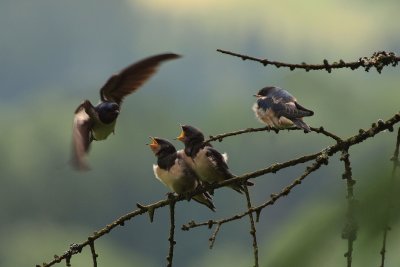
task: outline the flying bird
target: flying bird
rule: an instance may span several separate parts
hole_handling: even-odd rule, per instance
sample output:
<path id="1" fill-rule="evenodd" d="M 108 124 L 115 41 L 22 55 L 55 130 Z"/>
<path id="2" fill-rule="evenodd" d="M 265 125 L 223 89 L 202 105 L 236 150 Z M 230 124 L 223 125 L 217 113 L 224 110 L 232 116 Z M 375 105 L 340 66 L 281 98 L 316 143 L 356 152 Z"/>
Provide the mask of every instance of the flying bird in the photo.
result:
<path id="1" fill-rule="evenodd" d="M 151 149 L 157 158 L 157 164 L 153 164 L 153 170 L 156 178 L 164 184 L 173 192 L 180 194 L 184 194 L 194 190 L 201 184 L 196 173 L 192 170 L 183 157 L 183 150 L 177 151 L 173 145 L 167 140 L 155 137 L 150 137 L 152 142 L 149 145 Z M 192 197 L 194 200 L 208 207 L 213 211 L 215 211 L 215 207 L 212 202 L 211 196 L 206 191 L 205 193 L 199 194 Z"/>
<path id="2" fill-rule="evenodd" d="M 184 152 L 187 158 L 188 157 L 187 161 L 200 178 L 201 181 L 206 183 L 211 184 L 227 180 L 237 176 L 231 173 L 227 164 L 227 160 L 228 158 L 226 153 L 222 154 L 211 146 L 210 144 L 204 144 L 205 139 L 203 133 L 198 129 L 192 126 L 186 125 L 181 125 L 181 134 L 176 138 L 185 144 Z M 237 183 L 229 184 L 229 187 L 240 193 L 243 193 L 244 189 L 242 185 Z M 253 183 L 247 181 L 246 185 L 253 185 Z"/>
<path id="3" fill-rule="evenodd" d="M 100 103 L 95 106 L 88 100 L 83 101 L 83 103 L 79 105 L 75 111 L 73 126 L 73 142 L 71 163 L 77 170 L 85 170 L 89 168 L 85 159 L 90 147 L 91 142 L 95 140 L 97 141 L 106 139 L 112 133 L 114 133 L 116 121 L 119 115 L 122 102 L 125 97 L 139 89 L 142 85 L 154 75 L 159 65 L 165 61 L 180 58 L 179 54 L 167 53 L 149 57 L 144 59 L 129 66 L 122 70 L 118 73 L 111 76 L 100 90 Z"/>
<path id="4" fill-rule="evenodd" d="M 278 87 L 264 87 L 254 96 L 257 97 L 257 101 L 253 106 L 253 110 L 260 121 L 266 124 L 270 127 L 274 127 L 280 129 L 288 128 L 294 125 L 299 128 L 304 130 L 306 132 L 310 132 L 310 127 L 303 121 L 303 117 L 312 116 L 314 112 L 300 105 L 294 97 L 287 91 Z"/>

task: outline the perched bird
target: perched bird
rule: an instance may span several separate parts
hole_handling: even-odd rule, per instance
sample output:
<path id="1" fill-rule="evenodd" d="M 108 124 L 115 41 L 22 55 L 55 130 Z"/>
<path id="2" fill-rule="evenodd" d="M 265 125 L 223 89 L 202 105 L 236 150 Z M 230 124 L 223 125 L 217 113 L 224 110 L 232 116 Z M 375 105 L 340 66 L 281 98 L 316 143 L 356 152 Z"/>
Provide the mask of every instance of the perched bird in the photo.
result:
<path id="1" fill-rule="evenodd" d="M 253 106 L 253 110 L 260 121 L 267 124 L 270 127 L 274 127 L 280 129 L 288 128 L 294 125 L 297 127 L 302 129 L 306 132 L 310 132 L 310 127 L 303 121 L 303 117 L 312 116 L 314 112 L 301 106 L 291 94 L 285 90 L 278 87 L 265 87 L 258 91 L 258 93 L 254 96 L 258 98 L 256 102 Z"/>
<path id="2" fill-rule="evenodd" d="M 178 151 L 175 148 L 170 142 L 164 139 L 154 137 L 150 137 L 152 141 L 149 145 L 151 149 L 157 158 L 157 164 L 153 164 L 153 170 L 156 177 L 159 180 L 164 184 L 172 191 L 178 194 L 185 194 L 197 188 L 200 184 L 198 177 L 194 171 L 190 167 L 184 159 L 182 150 Z M 212 202 L 211 196 L 206 191 L 205 193 L 196 195 L 191 197 L 196 201 L 208 207 L 213 211 L 215 211 L 215 207 Z"/>
<path id="3" fill-rule="evenodd" d="M 71 163 L 77 169 L 83 170 L 88 168 L 85 158 L 88 152 L 90 145 L 93 140 L 105 140 L 110 134 L 114 132 L 116 120 L 120 112 L 121 105 L 124 98 L 138 89 L 142 85 L 156 72 L 159 65 L 165 61 L 179 58 L 181 56 L 171 53 L 167 53 L 153 56 L 146 58 L 127 67 L 117 74 L 112 75 L 100 90 L 100 102 L 97 106 L 93 106 L 89 100 L 85 100 L 82 104 L 79 105 L 75 111 L 73 126 L 73 143 Z"/>
<path id="4" fill-rule="evenodd" d="M 209 144 L 204 144 L 204 135 L 200 130 L 192 126 L 186 125 L 181 125 L 182 130 L 177 139 L 183 142 L 185 146 L 184 151 L 187 158 L 188 156 L 187 162 L 189 162 L 192 168 L 197 174 L 202 182 L 205 182 L 210 184 L 230 179 L 236 177 L 235 175 L 230 172 L 227 163 L 227 153 L 222 154 L 215 149 Z M 242 185 L 237 183 L 228 186 L 241 194 L 244 190 Z M 253 183 L 247 181 L 247 185 L 253 185 Z"/>

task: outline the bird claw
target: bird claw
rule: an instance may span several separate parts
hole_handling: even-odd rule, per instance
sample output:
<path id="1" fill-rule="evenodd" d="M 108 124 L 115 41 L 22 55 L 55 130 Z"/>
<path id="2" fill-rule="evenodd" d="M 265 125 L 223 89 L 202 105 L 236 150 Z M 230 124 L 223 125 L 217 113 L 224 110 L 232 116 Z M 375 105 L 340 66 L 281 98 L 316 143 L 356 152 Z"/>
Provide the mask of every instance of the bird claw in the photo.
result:
<path id="1" fill-rule="evenodd" d="M 168 192 L 164 195 L 166 195 L 168 199 L 171 199 L 177 196 L 177 194 L 172 192 Z"/>
<path id="2" fill-rule="evenodd" d="M 208 191 L 210 195 L 214 196 L 214 193 L 215 189 L 213 188 L 211 188 L 206 191 Z M 217 186 L 215 185 L 219 183 L 218 182 L 214 182 L 209 185 L 212 187 Z"/>
<path id="3" fill-rule="evenodd" d="M 184 193 L 182 194 L 187 201 L 190 201 L 192 197 L 190 194 L 190 192 L 186 193 Z"/>

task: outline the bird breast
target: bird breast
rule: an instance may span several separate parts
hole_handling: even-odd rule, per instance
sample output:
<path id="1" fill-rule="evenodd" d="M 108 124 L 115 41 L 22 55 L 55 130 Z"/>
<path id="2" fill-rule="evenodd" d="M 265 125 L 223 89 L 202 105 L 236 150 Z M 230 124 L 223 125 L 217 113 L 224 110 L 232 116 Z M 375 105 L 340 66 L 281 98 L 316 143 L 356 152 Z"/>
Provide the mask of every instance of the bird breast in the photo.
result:
<path id="1" fill-rule="evenodd" d="M 92 129 L 92 134 L 95 140 L 103 140 L 107 138 L 111 133 L 114 133 L 115 128 L 116 120 L 113 122 L 109 124 L 104 124 L 99 120 L 95 122 Z"/>
<path id="2" fill-rule="evenodd" d="M 253 111 L 255 112 L 256 116 L 261 122 L 266 124 L 271 127 L 282 128 L 289 127 L 293 125 L 293 122 L 289 119 L 283 116 L 280 117 L 276 116 L 275 112 L 270 108 L 264 109 L 260 107 L 259 107 L 257 103 L 255 103 L 253 107 Z"/>
<path id="3" fill-rule="evenodd" d="M 154 164 L 153 166 L 153 170 L 156 177 L 159 180 L 168 187 L 172 191 L 181 194 L 195 189 L 197 185 L 195 177 L 192 177 L 186 174 L 179 160 L 180 159 L 176 159 L 174 165 L 168 170 L 160 168 L 158 165 Z"/>

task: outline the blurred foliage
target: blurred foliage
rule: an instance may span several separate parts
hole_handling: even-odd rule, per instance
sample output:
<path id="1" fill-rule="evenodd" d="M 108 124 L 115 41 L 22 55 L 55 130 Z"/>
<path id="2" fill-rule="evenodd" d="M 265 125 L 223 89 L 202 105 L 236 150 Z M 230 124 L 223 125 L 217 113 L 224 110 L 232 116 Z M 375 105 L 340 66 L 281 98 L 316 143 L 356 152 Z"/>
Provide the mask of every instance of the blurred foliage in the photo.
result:
<path id="1" fill-rule="evenodd" d="M 291 91 L 303 105 L 314 110 L 316 115 L 306 120 L 312 126 L 323 126 L 341 136 L 350 136 L 380 118 L 385 119 L 398 111 L 398 68 L 385 68 L 382 74 L 343 70 L 331 73 L 294 71 L 270 68 L 217 53 L 216 49 L 221 48 L 259 57 L 291 62 L 321 63 L 322 59 L 351 61 L 379 50 L 390 50 L 399 53 L 399 25 L 396 19 L 399 2 L 347 1 L 289 1 L 284 4 L 271 1 L 144 1 L 140 0 L 98 1 L 3 0 L 0 5 L 0 78 L 2 85 L 0 92 L 0 149 L 3 153 L 0 159 L 0 212 L 1 246 L 0 266 L 31 266 L 51 259 L 53 254 L 65 251 L 71 242 L 81 242 L 91 233 L 123 214 L 134 209 L 136 202 L 149 203 L 164 197 L 167 189 L 155 179 L 152 170 L 154 156 L 145 145 L 150 134 L 171 139 L 179 135 L 179 123 L 193 124 L 211 135 L 233 130 L 260 126 L 252 113 L 253 94 L 264 85 L 278 85 Z M 261 221 L 257 226 L 261 248 L 261 263 L 284 266 L 294 259 L 301 266 L 341 262 L 346 242 L 340 238 L 346 204 L 341 162 L 333 157 L 330 164 L 311 176 L 286 198 L 262 213 Z M 68 166 L 73 110 L 86 97 L 96 104 L 99 89 L 110 75 L 134 61 L 149 55 L 167 51 L 183 54 L 183 59 L 164 64 L 157 75 L 139 91 L 126 99 L 114 136 L 93 145 L 89 160 L 93 169 L 89 172 L 77 173 Z M 373 205 L 381 193 L 378 189 L 379 174 L 391 169 L 390 157 L 394 149 L 394 133 L 384 133 L 350 150 L 356 184 L 356 195 L 365 209 L 360 208 L 360 235 L 355 244 L 354 258 L 357 264 L 379 259 L 380 234 L 370 218 L 380 208 Z M 159 266 L 164 264 L 168 243 L 168 211 L 159 211 L 153 224 L 145 217 L 136 219 L 98 242 L 99 266 Z M 240 174 L 322 149 L 332 143 L 323 136 L 296 132 L 280 132 L 237 136 L 215 145 L 218 150 L 229 152 L 231 171 Z M 251 263 L 251 244 L 248 221 L 223 226 L 212 251 L 208 249 L 209 230 L 177 231 L 176 266 L 242 266 Z M 228 189 L 221 189 L 215 195 L 216 215 L 193 202 L 179 203 L 177 207 L 177 225 L 193 220 L 224 217 L 242 211 L 246 206 L 243 197 Z M 304 170 L 305 166 L 298 166 L 279 173 L 258 178 L 252 192 L 255 204 L 264 202 L 271 193 L 278 191 Z M 398 261 L 395 252 L 398 233 L 395 226 L 390 235 L 389 253 L 393 263 Z M 87 266 L 91 254 L 85 252 L 72 260 L 73 266 Z"/>
<path id="2" fill-rule="evenodd" d="M 336 198 L 319 203 L 309 204 L 301 208 L 301 214 L 295 214 L 293 220 L 282 227 L 281 231 L 275 233 L 274 241 L 267 245 L 265 251 L 265 266 L 345 266 L 346 260 L 344 255 L 347 250 L 347 242 L 339 237 L 344 225 L 343 216 L 347 212 L 345 201 Z M 371 177 L 375 177 L 373 184 L 356 191 L 356 197 L 359 201 L 357 207 L 355 216 L 359 225 L 358 236 L 354 243 L 353 260 L 353 266 L 361 266 L 370 265 L 379 266 L 381 258 L 379 253 L 382 247 L 383 235 L 383 230 L 385 226 L 385 218 L 387 214 L 387 204 L 392 190 L 393 207 L 389 225 L 392 229 L 388 235 L 386 262 L 387 266 L 398 266 L 400 259 L 394 252 L 400 243 L 399 234 L 399 222 L 400 216 L 396 210 L 396 205 L 400 200 L 400 191 L 397 183 L 391 184 L 391 174 L 381 169 L 369 168 Z M 363 183 L 361 176 L 357 178 L 358 183 Z"/>

